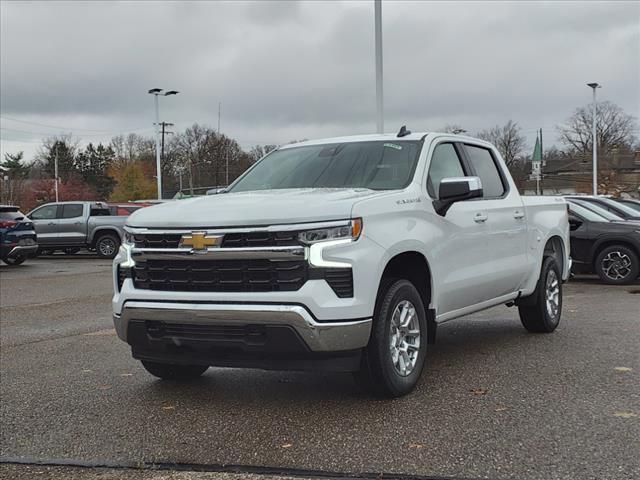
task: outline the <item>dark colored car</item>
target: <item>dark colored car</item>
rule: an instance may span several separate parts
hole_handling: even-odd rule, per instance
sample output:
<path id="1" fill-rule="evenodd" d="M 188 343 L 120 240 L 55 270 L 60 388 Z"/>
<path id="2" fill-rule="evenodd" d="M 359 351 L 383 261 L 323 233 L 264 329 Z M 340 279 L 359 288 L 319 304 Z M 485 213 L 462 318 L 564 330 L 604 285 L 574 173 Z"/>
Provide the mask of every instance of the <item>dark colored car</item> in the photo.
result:
<path id="1" fill-rule="evenodd" d="M 35 255 L 38 249 L 37 238 L 33 223 L 21 212 L 17 206 L 0 205 L 0 259 L 5 263 L 9 265 L 17 265 L 23 263 L 26 259 Z"/>
<path id="2" fill-rule="evenodd" d="M 640 200 L 633 199 L 627 198 L 616 198 L 615 201 L 622 204 L 635 210 L 640 214 Z"/>
<path id="3" fill-rule="evenodd" d="M 640 273 L 640 224 L 630 221 L 611 221 L 587 208 L 572 202 L 568 202 L 569 212 L 571 255 L 576 270 L 594 272 L 598 275 L 603 282 L 610 284 L 628 284 L 637 279 Z"/>
<path id="4" fill-rule="evenodd" d="M 640 212 L 628 206 L 609 198 L 592 196 L 570 196 L 566 198 L 593 203 L 619 216 L 626 220 L 640 220 Z"/>

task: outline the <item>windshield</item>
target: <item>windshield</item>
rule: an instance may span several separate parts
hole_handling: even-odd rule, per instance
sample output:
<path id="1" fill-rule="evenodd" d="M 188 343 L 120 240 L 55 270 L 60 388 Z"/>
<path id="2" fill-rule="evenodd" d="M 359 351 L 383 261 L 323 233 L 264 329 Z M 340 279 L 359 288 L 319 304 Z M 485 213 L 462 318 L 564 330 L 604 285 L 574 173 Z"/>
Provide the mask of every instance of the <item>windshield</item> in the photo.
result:
<path id="1" fill-rule="evenodd" d="M 640 212 L 640 204 L 630 200 L 617 200 L 617 203 L 623 204 L 623 205 L 628 207 L 631 208 L 637 212 Z"/>
<path id="2" fill-rule="evenodd" d="M 365 188 L 377 190 L 390 190 L 403 188 L 410 183 L 416 166 L 421 143 L 417 141 L 370 141 L 306 146 L 289 148 L 273 152 L 264 158 L 235 183 L 228 191 L 235 192 L 262 190 L 300 188 Z"/>
<path id="3" fill-rule="evenodd" d="M 570 211 L 578 215 L 584 219 L 589 221 L 596 222 L 609 222 L 609 220 L 594 212 L 590 210 L 575 203 L 571 202 L 569 205 Z"/>
<path id="4" fill-rule="evenodd" d="M 574 203 L 578 205 L 594 212 L 610 221 L 624 221 L 623 218 L 593 203 L 587 202 L 582 202 L 577 200 L 573 200 L 569 203 Z"/>
<path id="5" fill-rule="evenodd" d="M 605 204 L 609 205 L 613 208 L 615 208 L 626 213 L 627 215 L 632 216 L 637 216 L 638 212 L 632 208 L 628 206 L 607 198 L 602 198 L 599 200 L 604 201 Z"/>

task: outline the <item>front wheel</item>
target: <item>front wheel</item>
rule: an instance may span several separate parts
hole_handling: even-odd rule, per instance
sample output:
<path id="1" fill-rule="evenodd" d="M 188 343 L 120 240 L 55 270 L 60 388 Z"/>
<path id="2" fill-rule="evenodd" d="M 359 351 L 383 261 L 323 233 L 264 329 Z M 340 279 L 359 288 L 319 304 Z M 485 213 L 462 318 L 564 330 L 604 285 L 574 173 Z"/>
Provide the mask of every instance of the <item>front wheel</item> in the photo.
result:
<path id="1" fill-rule="evenodd" d="M 397 397 L 407 394 L 413 390 L 421 375 L 425 361 L 427 344 L 427 322 L 425 309 L 421 297 L 414 285 L 408 280 L 387 279 L 381 287 L 376 304 L 370 341 L 364 353 L 361 368 L 355 375 L 357 381 L 374 394 L 387 397 Z"/>
<path id="2" fill-rule="evenodd" d="M 638 276 L 640 272 L 640 262 L 636 253 L 628 247 L 620 245 L 615 245 L 604 248 L 597 256 L 595 262 L 595 271 L 603 282 L 610 284 L 627 284 L 633 282 Z"/>
<path id="3" fill-rule="evenodd" d="M 114 234 L 102 234 L 98 239 L 95 244 L 96 251 L 98 255 L 103 258 L 112 259 L 116 256 L 120 245 L 120 241 L 119 237 Z"/>
<path id="4" fill-rule="evenodd" d="M 166 380 L 191 380 L 200 377 L 208 368 L 208 366 L 194 365 L 185 365 L 169 364 L 147 361 L 142 361 L 143 367 L 151 374 L 159 378 Z"/>
<path id="5" fill-rule="evenodd" d="M 521 299 L 518 303 L 519 315 L 522 323 L 526 330 L 533 333 L 549 333 L 554 331 L 557 327 L 560 320 L 562 308 L 562 282 L 560 272 L 554 257 L 545 257 L 543 261 L 541 272 L 535 291 L 531 296 Z"/>

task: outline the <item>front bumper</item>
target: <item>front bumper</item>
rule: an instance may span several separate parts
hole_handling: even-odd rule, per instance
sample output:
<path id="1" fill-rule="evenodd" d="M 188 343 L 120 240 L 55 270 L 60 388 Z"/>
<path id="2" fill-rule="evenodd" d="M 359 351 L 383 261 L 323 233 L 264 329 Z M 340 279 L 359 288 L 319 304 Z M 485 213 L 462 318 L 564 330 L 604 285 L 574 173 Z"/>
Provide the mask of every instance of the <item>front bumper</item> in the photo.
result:
<path id="1" fill-rule="evenodd" d="M 122 340 L 131 344 L 133 340 L 129 336 L 129 327 L 132 322 L 146 321 L 182 325 L 209 325 L 226 326 L 243 325 L 271 327 L 276 326 L 287 326 L 293 329 L 310 352 L 336 352 L 360 349 L 366 346 L 369 340 L 372 322 L 371 318 L 352 321 L 343 321 L 319 322 L 301 305 L 239 304 L 210 304 L 143 302 L 132 301 L 126 303 L 120 315 L 114 315 L 114 323 L 118 335 Z M 175 337 L 172 341 L 180 343 L 182 339 Z"/>
<path id="2" fill-rule="evenodd" d="M 7 258 L 28 257 L 26 258 L 32 257 L 36 255 L 38 248 L 38 244 L 34 245 L 20 245 L 9 247 L 3 246 L 2 256 Z"/>

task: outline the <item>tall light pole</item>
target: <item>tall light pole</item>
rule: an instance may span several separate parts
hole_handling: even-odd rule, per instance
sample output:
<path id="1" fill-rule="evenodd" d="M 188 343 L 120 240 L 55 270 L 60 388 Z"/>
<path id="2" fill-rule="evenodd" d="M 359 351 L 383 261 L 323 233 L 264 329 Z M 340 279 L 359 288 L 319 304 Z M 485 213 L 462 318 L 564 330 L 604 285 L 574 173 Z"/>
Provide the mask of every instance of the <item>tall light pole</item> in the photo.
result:
<path id="1" fill-rule="evenodd" d="M 148 93 L 154 95 L 155 113 L 156 118 L 155 125 L 155 140 L 157 179 L 157 191 L 158 199 L 162 200 L 162 184 L 161 161 L 159 130 L 159 103 L 158 96 L 164 96 L 175 95 L 179 93 L 178 91 L 172 90 L 162 93 L 164 89 L 156 88 L 148 90 Z"/>
<path id="2" fill-rule="evenodd" d="M 384 133 L 383 104 L 383 68 L 382 45 L 382 21 L 381 0 L 374 0 L 375 20 L 375 52 L 376 74 L 376 105 L 377 133 Z"/>
<path id="3" fill-rule="evenodd" d="M 602 86 L 595 82 L 586 84 L 593 89 L 593 94 L 592 117 L 592 145 L 593 167 L 593 195 L 598 195 L 597 174 L 597 140 L 596 117 L 597 113 L 596 90 L 598 88 L 602 88 Z"/>

